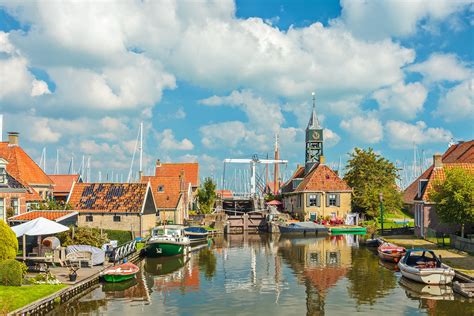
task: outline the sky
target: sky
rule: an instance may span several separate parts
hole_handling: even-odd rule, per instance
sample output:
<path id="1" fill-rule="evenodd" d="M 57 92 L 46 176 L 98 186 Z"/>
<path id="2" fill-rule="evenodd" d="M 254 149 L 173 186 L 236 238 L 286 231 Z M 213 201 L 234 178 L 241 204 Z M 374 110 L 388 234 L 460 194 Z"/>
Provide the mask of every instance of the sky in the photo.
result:
<path id="1" fill-rule="evenodd" d="M 412 164 L 415 144 L 420 159 L 427 163 L 435 152 L 444 152 L 451 141 L 472 140 L 474 136 L 473 58 L 474 54 L 474 6 L 471 1 L 444 0 L 382 1 L 371 0 L 359 1 L 228 1 L 32 1 L 24 2 L 0 0 L 0 114 L 4 115 L 3 139 L 8 131 L 20 131 L 20 144 L 38 163 L 45 147 L 47 173 L 53 173 L 58 152 L 60 173 L 69 173 L 72 156 L 76 172 L 83 157 L 90 157 L 92 180 L 97 180 L 100 170 L 103 180 L 113 173 L 127 179 L 141 121 L 144 125 L 144 172 L 151 175 L 156 161 L 199 161 L 201 176 L 222 177 L 223 158 L 249 158 L 254 154 L 272 157 L 275 135 L 279 134 L 281 157 L 290 161 L 282 172 L 288 176 L 298 164 L 304 163 L 304 133 L 312 106 L 311 93 L 316 92 L 316 110 L 324 131 L 326 161 L 335 168 L 346 162 L 354 147 L 370 148 L 402 167 Z M 133 174 L 137 172 L 138 164 L 135 156 Z"/>

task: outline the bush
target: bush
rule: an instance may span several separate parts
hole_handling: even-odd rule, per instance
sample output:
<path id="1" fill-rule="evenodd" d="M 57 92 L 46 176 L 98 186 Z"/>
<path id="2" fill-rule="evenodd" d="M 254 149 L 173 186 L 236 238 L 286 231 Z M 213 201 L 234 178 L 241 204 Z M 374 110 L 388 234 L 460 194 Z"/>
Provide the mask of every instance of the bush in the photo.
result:
<path id="1" fill-rule="evenodd" d="M 2 220 L 0 220 L 0 262 L 4 260 L 11 259 L 15 258 L 18 251 L 18 242 L 17 238 L 15 234 L 9 226 Z"/>
<path id="2" fill-rule="evenodd" d="M 118 245 L 121 245 L 126 243 L 132 240 L 132 234 L 130 231 L 114 230 L 105 230 L 106 233 L 110 241 L 111 240 L 116 240 L 118 241 Z"/>
<path id="3" fill-rule="evenodd" d="M 76 228 L 70 227 L 70 230 L 59 234 L 57 236 L 60 240 L 62 246 L 77 245 L 88 245 L 100 248 L 103 244 L 107 242 L 108 240 L 107 234 L 102 234 L 101 236 L 100 230 L 95 228 L 79 227 Z M 72 237 L 74 233 L 74 238 Z"/>
<path id="4" fill-rule="evenodd" d="M 24 276 L 26 275 L 27 267 L 24 263 L 17 261 L 14 259 L 8 259 L 0 262 L 0 284 L 8 286 L 21 286 Z"/>

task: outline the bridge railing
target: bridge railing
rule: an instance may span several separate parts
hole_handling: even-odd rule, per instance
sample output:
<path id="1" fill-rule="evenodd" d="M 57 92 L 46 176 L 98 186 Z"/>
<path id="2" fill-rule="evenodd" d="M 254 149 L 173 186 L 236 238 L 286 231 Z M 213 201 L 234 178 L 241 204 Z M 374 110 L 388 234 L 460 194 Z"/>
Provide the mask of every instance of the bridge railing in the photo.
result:
<path id="1" fill-rule="evenodd" d="M 123 259 L 136 251 L 136 246 L 137 242 L 136 240 L 132 240 L 132 241 L 126 243 L 114 249 L 113 255 L 113 259 L 115 263 L 116 262 Z"/>

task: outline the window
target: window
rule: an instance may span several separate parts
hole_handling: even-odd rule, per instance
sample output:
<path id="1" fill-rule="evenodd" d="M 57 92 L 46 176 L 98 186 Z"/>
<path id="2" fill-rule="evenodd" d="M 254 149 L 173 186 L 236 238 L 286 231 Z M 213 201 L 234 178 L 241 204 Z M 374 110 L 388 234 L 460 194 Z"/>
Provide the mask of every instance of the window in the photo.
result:
<path id="1" fill-rule="evenodd" d="M 328 194 L 328 206 L 337 206 L 337 195 L 335 194 Z"/>
<path id="2" fill-rule="evenodd" d="M 91 215 L 86 215 L 86 222 L 93 222 L 93 216 Z"/>
<path id="3" fill-rule="evenodd" d="M 418 196 L 420 199 L 425 189 L 428 182 L 428 180 L 426 179 L 421 179 L 420 181 L 419 179 L 418 186 Z"/>
<path id="4" fill-rule="evenodd" d="M 4 199 L 2 198 L 0 198 L 0 219 L 6 220 L 5 219 L 5 210 Z"/>
<path id="5" fill-rule="evenodd" d="M 310 194 L 309 197 L 309 201 L 308 206 L 319 206 L 318 199 L 318 195 L 316 194 Z"/>
<path id="6" fill-rule="evenodd" d="M 7 184 L 7 177 L 5 168 L 0 168 L 0 184 Z"/>
<path id="7" fill-rule="evenodd" d="M 164 192 L 164 185 L 159 185 L 157 189 L 158 192 Z"/>
<path id="8" fill-rule="evenodd" d="M 18 215 L 19 213 L 19 205 L 18 198 L 11 198 L 11 207 L 13 210 L 14 215 Z"/>
<path id="9" fill-rule="evenodd" d="M 113 221 L 116 222 L 121 222 L 121 216 L 115 215 L 113 217 Z"/>

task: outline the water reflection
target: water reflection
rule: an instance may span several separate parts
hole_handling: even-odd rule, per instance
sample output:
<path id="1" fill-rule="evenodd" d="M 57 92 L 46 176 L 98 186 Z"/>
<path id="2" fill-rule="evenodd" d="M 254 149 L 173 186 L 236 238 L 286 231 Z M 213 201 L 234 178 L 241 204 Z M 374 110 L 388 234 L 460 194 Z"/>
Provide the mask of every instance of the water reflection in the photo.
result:
<path id="1" fill-rule="evenodd" d="M 358 245 L 358 236 L 335 236 L 323 238 L 294 238 L 282 236 L 256 235 L 231 235 L 215 239 L 212 245 L 185 257 L 157 258 L 147 258 L 140 263 L 141 271 L 133 281 L 116 284 L 104 284 L 79 300 L 55 310 L 52 314 L 107 314 L 154 315 L 158 314 L 183 315 L 235 314 L 254 315 L 317 315 L 359 312 L 366 314 L 441 314 L 472 315 L 473 304 L 459 299 L 450 288 L 425 287 L 401 278 L 394 265 L 380 261 L 378 257 L 367 249 Z"/>

